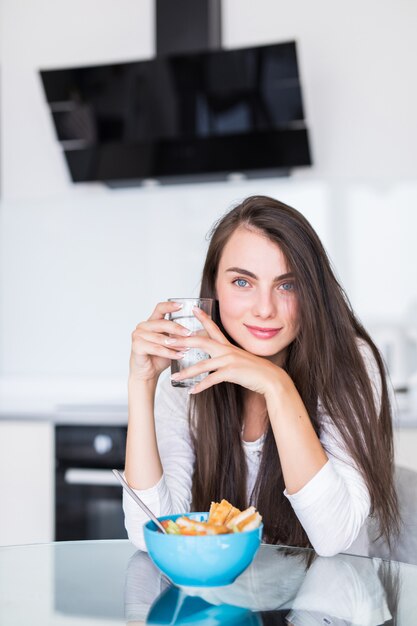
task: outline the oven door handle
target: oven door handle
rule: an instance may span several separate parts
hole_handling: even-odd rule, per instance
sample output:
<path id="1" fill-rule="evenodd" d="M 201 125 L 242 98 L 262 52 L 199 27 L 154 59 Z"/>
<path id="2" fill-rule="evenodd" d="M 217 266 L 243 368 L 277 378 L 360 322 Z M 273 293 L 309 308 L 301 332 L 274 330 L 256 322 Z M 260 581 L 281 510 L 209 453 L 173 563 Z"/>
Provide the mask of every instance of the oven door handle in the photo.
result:
<path id="1" fill-rule="evenodd" d="M 67 468 L 64 475 L 64 480 L 67 484 L 76 485 L 104 485 L 117 487 L 118 484 L 111 470 L 109 469 L 93 469 Z"/>

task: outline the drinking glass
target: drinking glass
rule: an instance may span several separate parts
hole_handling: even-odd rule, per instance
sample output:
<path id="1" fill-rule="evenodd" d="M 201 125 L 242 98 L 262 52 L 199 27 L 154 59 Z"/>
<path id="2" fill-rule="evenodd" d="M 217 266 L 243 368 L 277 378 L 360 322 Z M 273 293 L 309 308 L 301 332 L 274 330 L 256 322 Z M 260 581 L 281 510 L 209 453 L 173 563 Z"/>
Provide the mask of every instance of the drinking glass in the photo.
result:
<path id="1" fill-rule="evenodd" d="M 182 308 L 169 314 L 169 319 L 178 323 L 191 331 L 193 335 L 207 335 L 205 329 L 193 313 L 193 307 L 197 307 L 201 309 L 211 318 L 214 300 L 209 298 L 169 298 L 169 302 L 174 302 L 182 304 Z M 171 375 L 181 371 L 203 360 L 210 358 L 210 355 L 197 348 L 192 348 L 187 351 L 181 360 L 171 360 Z M 180 381 L 170 381 L 174 387 L 191 387 L 205 378 L 209 373 L 203 373 L 197 376 Z"/>

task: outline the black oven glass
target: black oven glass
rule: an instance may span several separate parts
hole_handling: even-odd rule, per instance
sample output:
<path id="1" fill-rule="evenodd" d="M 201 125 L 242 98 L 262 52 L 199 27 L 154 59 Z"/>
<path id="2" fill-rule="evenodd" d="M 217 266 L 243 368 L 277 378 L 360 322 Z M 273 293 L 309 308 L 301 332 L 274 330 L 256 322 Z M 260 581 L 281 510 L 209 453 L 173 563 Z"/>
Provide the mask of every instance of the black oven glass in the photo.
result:
<path id="1" fill-rule="evenodd" d="M 122 491 L 111 471 L 112 468 L 122 469 L 124 465 L 126 434 L 126 426 L 108 426 L 58 425 L 55 430 L 56 438 L 55 526 L 55 541 L 114 539 L 127 539 L 122 508 Z"/>

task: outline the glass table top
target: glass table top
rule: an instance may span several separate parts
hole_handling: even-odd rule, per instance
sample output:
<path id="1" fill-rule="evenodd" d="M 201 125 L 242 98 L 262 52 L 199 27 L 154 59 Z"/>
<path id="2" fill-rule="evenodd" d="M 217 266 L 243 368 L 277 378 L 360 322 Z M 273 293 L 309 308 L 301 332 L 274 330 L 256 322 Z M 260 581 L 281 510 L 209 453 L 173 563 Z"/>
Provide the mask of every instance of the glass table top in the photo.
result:
<path id="1" fill-rule="evenodd" d="M 231 586 L 212 588 L 179 588 L 172 586 L 154 565 L 146 553 L 138 551 L 127 541 L 84 541 L 0 548 L 0 625 L 5 626 L 37 625 L 50 626 L 69 626 L 165 624 L 257 626 L 278 624 L 287 625 L 325 626 L 398 624 L 405 625 L 417 624 L 417 566 L 349 555 L 340 555 L 331 558 L 317 557 L 313 551 L 262 545 L 253 563 Z"/>

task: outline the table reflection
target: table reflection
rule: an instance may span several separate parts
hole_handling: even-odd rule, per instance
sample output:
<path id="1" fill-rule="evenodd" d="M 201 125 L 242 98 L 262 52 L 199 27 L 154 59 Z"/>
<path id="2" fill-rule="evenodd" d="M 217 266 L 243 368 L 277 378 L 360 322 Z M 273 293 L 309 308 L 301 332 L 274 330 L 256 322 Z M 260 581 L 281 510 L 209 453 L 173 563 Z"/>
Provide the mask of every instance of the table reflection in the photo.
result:
<path id="1" fill-rule="evenodd" d="M 0 548 L 0 626 L 26 626 L 30 623 L 51 626 L 136 626 L 147 624 L 266 626 L 278 624 L 334 626 L 342 624 L 371 625 L 394 623 L 399 626 L 415 625 L 417 613 L 417 566 L 345 555 L 329 558 L 319 558 L 310 550 L 293 550 L 262 545 L 254 562 L 231 586 L 212 588 L 179 588 L 172 586 L 154 565 L 146 553 L 139 552 L 127 541 L 89 541 Z"/>
<path id="2" fill-rule="evenodd" d="M 373 559 L 360 558 L 349 555 L 340 555 L 332 558 L 316 557 L 312 551 L 262 546 L 253 563 L 232 585 L 217 588 L 173 587 L 154 565 L 146 553 L 138 552 L 134 554 L 127 567 L 125 589 L 125 616 L 128 624 L 194 624 L 220 624 L 250 626 L 281 624 L 298 626 L 355 624 L 361 626 L 373 626 L 394 623 L 399 599 L 399 564 Z"/>

